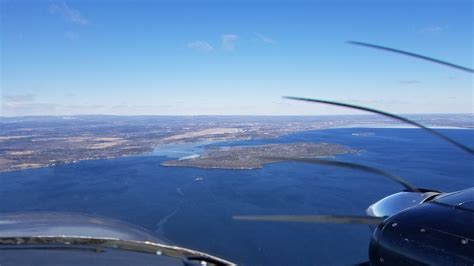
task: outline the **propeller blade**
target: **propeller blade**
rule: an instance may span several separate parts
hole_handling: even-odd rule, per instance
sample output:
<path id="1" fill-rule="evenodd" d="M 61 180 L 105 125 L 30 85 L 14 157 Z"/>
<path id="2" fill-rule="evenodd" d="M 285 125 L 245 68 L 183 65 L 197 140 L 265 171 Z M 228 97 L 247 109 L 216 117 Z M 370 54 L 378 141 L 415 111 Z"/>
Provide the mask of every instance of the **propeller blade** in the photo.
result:
<path id="1" fill-rule="evenodd" d="M 418 188 L 400 177 L 379 169 L 372 167 L 360 164 L 331 160 L 312 158 L 302 158 L 280 157 L 264 157 L 264 158 L 273 160 L 284 161 L 295 161 L 299 162 L 326 165 L 357 170 L 386 177 L 398 183 L 404 187 L 409 191 L 416 192 L 420 192 Z"/>
<path id="2" fill-rule="evenodd" d="M 304 101 L 308 102 L 319 103 L 343 107 L 360 110 L 378 114 L 401 121 L 408 124 L 415 126 L 424 130 L 463 150 L 469 154 L 474 155 L 474 149 L 468 147 L 463 144 L 456 141 L 442 134 L 437 131 L 427 127 L 421 124 L 406 118 L 393 114 L 375 109 L 366 107 L 360 106 L 344 103 L 333 101 L 331 101 L 316 99 L 299 97 L 285 96 L 282 98 L 293 100 Z"/>
<path id="3" fill-rule="evenodd" d="M 267 215 L 263 216 L 233 216 L 232 218 L 235 220 L 258 221 L 283 222 L 291 222 L 314 223 L 320 223 L 343 224 L 356 224 L 377 225 L 384 221 L 382 218 L 366 216 L 345 216 L 323 215 L 303 215 L 305 216 L 297 215 Z"/>
<path id="4" fill-rule="evenodd" d="M 347 43 L 376 49 L 382 50 L 405 55 L 432 62 L 450 67 L 460 70 L 465 71 L 470 73 L 474 73 L 474 69 L 457 65 L 455 64 L 429 57 L 414 53 L 396 49 L 382 46 L 378 45 L 361 42 L 355 41 L 347 41 Z"/>

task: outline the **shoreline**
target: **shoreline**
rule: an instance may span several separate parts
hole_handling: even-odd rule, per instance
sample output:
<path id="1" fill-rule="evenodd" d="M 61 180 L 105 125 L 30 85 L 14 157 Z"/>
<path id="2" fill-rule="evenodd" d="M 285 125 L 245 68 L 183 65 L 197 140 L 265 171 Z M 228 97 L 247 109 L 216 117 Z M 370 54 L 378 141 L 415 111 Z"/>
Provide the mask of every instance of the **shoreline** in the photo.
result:
<path id="1" fill-rule="evenodd" d="M 106 160 L 123 158 L 128 157 L 155 156 L 174 158 L 178 159 L 183 157 L 173 157 L 166 155 L 161 155 L 156 151 L 156 147 L 153 147 L 151 151 L 147 151 L 138 153 L 123 154 L 119 156 L 115 156 L 99 158 L 76 159 L 76 160 L 70 162 L 52 163 L 41 165 L 41 164 L 30 167 L 15 169 L 0 169 L 0 174 L 5 173 L 46 168 L 51 168 L 62 165 L 74 164 L 87 161 Z M 397 125 L 381 125 L 375 124 L 373 125 L 358 125 L 344 126 L 311 130 L 307 130 L 289 133 L 291 134 L 325 130 L 336 129 L 392 129 L 390 128 L 399 129 L 416 129 L 423 130 L 413 126 Z M 204 169 L 216 169 L 239 170 L 244 170 L 261 169 L 263 166 L 255 167 L 247 167 L 235 168 L 231 167 L 227 168 L 219 167 L 184 166 L 178 165 L 168 165 L 164 162 L 159 165 L 166 167 L 188 167 Z M 194 148 L 200 146 L 222 142 L 227 142 L 222 140 L 217 141 L 202 141 L 183 143 L 165 144 L 168 145 L 189 145 Z M 462 130 L 474 130 L 474 128 L 442 126 L 439 126 L 437 127 L 429 127 L 435 129 Z M 181 152 L 200 156 L 202 155 L 195 152 L 178 151 Z M 290 134 L 286 134 L 282 136 L 289 135 Z"/>

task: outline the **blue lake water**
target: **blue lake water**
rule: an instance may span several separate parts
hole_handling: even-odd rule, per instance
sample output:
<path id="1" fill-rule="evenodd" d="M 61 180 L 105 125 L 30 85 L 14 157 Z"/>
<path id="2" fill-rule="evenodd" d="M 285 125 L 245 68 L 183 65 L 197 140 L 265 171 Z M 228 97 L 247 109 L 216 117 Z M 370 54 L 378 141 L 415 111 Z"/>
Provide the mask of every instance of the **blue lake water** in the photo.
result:
<path id="1" fill-rule="evenodd" d="M 342 225 L 246 222 L 231 220 L 232 215 L 273 214 L 342 214 L 361 215 L 370 204 L 377 200 L 402 189 L 399 185 L 381 177 L 342 169 L 291 162 L 271 164 L 257 170 L 231 170 L 164 167 L 159 164 L 168 158 L 159 153 L 154 153 L 144 156 L 134 156 L 108 160 L 85 161 L 75 164 L 6 173 L 0 173 L 0 212 L 27 211 L 69 211 L 95 214 L 121 219 L 147 228 L 155 232 L 166 241 L 218 255 L 243 265 L 348 265 L 367 260 L 367 249 L 371 232 L 368 227 L 359 225 Z M 216 146 L 248 145 L 306 141 L 339 143 L 361 151 L 353 154 L 338 156 L 340 160 L 362 163 L 384 169 L 405 178 L 419 187 L 432 188 L 444 191 L 452 191 L 474 186 L 474 167 L 472 157 L 432 136 L 417 129 L 403 129 L 345 128 L 303 132 L 272 139 L 210 144 Z M 469 145 L 474 147 L 474 130 L 445 129 L 441 131 Z M 193 146 L 191 154 L 203 151 Z"/>

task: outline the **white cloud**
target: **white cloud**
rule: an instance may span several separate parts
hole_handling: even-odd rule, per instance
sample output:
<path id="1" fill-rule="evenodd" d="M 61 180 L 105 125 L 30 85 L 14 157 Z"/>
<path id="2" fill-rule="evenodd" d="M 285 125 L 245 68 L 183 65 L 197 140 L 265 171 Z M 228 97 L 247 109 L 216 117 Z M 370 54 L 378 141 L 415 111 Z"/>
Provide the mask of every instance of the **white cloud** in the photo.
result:
<path id="1" fill-rule="evenodd" d="M 195 50 L 199 52 L 207 53 L 213 51 L 214 48 L 207 42 L 201 41 L 195 41 L 187 44 L 187 47 L 191 49 Z"/>
<path id="2" fill-rule="evenodd" d="M 27 93 L 23 94 L 9 95 L 4 95 L 3 98 L 2 102 L 5 103 L 12 103 L 10 104 L 20 103 L 31 102 L 35 100 L 36 99 L 36 95 L 31 93 Z"/>
<path id="3" fill-rule="evenodd" d="M 70 31 L 66 31 L 68 32 L 65 32 L 64 36 L 69 40 L 73 41 L 77 40 L 79 36 L 74 32 Z"/>
<path id="4" fill-rule="evenodd" d="M 418 80 L 414 80 L 410 79 L 408 80 L 398 80 L 397 82 L 401 84 L 405 84 L 408 85 L 422 83 Z"/>
<path id="5" fill-rule="evenodd" d="M 36 94 L 26 93 L 25 94 L 7 95 L 3 95 L 0 107 L 0 116 L 7 115 L 24 115 L 28 113 L 32 110 L 41 110 L 55 108 L 51 105 L 40 104 L 35 102 L 36 98 Z"/>
<path id="6" fill-rule="evenodd" d="M 174 109 L 174 105 L 140 105 L 123 103 L 114 105 L 112 105 L 81 103 L 67 104 L 48 102 L 37 101 L 36 94 L 26 93 L 27 94 L 3 95 L 0 102 L 0 117 L 5 116 L 19 116 L 42 115 L 68 115 L 91 114 L 131 115 L 152 114 L 168 114 L 172 115 L 177 113 Z"/>
<path id="7" fill-rule="evenodd" d="M 233 34 L 224 34 L 226 35 L 222 35 L 221 38 L 222 46 L 224 50 L 231 51 L 235 49 L 235 44 L 239 37 L 237 35 Z"/>
<path id="8" fill-rule="evenodd" d="M 447 26 L 429 26 L 431 27 L 427 27 L 420 29 L 420 32 L 425 33 L 440 33 L 446 30 L 447 28 Z"/>
<path id="9" fill-rule="evenodd" d="M 50 4 L 49 9 L 50 13 L 59 15 L 65 19 L 66 20 L 79 25 L 85 25 L 89 24 L 89 20 L 86 18 L 77 10 L 68 6 L 65 2 L 60 2 L 56 3 Z"/>
<path id="10" fill-rule="evenodd" d="M 275 44 L 276 42 L 276 41 L 262 34 L 258 33 L 254 33 L 254 34 L 257 38 L 257 40 L 258 40 L 265 43 L 270 44 Z"/>

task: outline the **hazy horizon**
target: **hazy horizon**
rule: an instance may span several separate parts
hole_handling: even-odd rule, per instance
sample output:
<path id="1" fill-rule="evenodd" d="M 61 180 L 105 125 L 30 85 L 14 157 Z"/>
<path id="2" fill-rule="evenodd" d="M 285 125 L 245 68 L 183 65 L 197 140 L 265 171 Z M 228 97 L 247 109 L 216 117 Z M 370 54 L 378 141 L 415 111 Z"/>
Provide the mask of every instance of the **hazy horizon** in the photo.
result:
<path id="1" fill-rule="evenodd" d="M 102 114 L 83 114 L 61 115 L 36 115 L 0 116 L 0 118 L 56 118 L 79 117 L 309 117 L 332 117 L 330 116 L 339 117 L 372 117 L 387 120 L 397 121 L 392 119 L 381 116 L 380 115 L 363 112 L 358 113 L 348 114 L 322 114 L 284 115 L 250 115 L 228 114 L 220 114 L 198 115 L 165 115 L 143 114 L 126 115 Z M 399 115 L 411 117 L 412 116 L 474 116 L 474 113 L 412 113 L 400 114 L 396 113 Z"/>

